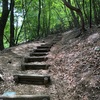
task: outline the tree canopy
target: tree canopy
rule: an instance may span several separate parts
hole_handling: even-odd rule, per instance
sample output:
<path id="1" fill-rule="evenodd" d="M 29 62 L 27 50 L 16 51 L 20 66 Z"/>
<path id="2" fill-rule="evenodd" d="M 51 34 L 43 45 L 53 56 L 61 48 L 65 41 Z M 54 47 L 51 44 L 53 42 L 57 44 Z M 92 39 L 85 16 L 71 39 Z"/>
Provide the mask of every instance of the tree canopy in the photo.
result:
<path id="1" fill-rule="evenodd" d="M 72 28 L 77 28 L 82 27 L 83 30 L 85 27 L 85 25 L 87 25 L 91 27 L 91 24 L 95 24 L 96 25 L 100 24 L 100 13 L 99 15 L 100 9 L 100 0 L 0 0 L 0 50 L 2 50 L 5 48 L 13 46 L 23 42 L 39 39 L 40 37 L 44 37 L 48 35 L 49 34 L 57 34 L 57 33 L 66 31 Z"/>

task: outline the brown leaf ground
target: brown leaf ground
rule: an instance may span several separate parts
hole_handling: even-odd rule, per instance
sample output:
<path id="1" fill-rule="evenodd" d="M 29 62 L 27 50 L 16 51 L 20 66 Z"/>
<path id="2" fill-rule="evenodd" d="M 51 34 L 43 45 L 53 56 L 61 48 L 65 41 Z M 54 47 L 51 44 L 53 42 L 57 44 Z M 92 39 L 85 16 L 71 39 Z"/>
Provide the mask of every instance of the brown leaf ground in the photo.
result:
<path id="1" fill-rule="evenodd" d="M 48 38 L 43 41 L 37 41 L 17 46 L 0 52 L 0 74 L 2 74 L 4 79 L 4 82 L 0 82 L 0 92 L 1 96 L 4 92 L 8 91 L 12 91 L 16 92 L 17 95 L 22 95 L 26 94 L 28 95 L 43 94 L 47 94 L 51 96 L 51 100 L 100 100 L 100 49 L 100 28 L 95 27 L 91 30 L 87 29 L 89 30 L 85 33 L 85 36 L 83 35 L 75 39 L 76 35 L 80 32 L 77 30 L 73 30 L 63 33 L 62 36 L 63 36 L 61 40 L 51 48 L 51 51 L 48 56 L 49 60 L 45 63 L 48 63 L 52 65 L 47 71 L 42 70 L 36 71 L 30 71 L 32 70 L 26 71 L 21 71 L 21 63 L 23 56 L 28 56 L 30 52 L 34 49 L 39 45 L 43 44 L 44 41 L 46 42 L 50 42 L 51 40 L 52 39 L 56 37 L 55 35 L 49 36 Z M 13 80 L 13 74 L 17 74 L 15 73 L 22 73 L 29 74 L 27 73 L 36 74 L 41 74 L 45 75 L 46 74 L 50 75 L 52 80 L 52 84 L 48 87 L 42 86 L 26 85 L 22 85 L 20 84 L 16 85 Z"/>

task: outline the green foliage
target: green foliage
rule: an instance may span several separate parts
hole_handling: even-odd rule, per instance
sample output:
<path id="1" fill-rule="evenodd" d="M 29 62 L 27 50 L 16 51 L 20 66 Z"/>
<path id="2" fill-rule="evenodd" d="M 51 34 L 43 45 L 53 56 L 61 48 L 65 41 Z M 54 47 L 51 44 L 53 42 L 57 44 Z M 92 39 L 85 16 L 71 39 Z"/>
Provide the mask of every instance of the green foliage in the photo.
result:
<path id="1" fill-rule="evenodd" d="M 76 26 L 74 22 L 75 20 L 75 19 L 72 14 L 71 10 L 66 7 L 63 3 L 62 0 L 41 0 L 42 4 L 41 5 L 41 9 L 40 26 L 40 35 L 43 36 L 44 36 L 50 33 L 51 30 L 51 33 L 55 33 L 62 32 L 70 28 L 72 28 Z M 32 40 L 37 38 L 37 33 L 38 21 L 39 5 L 39 1 L 37 0 L 15 0 L 15 9 L 14 13 L 15 17 L 15 39 L 16 43 L 21 43 L 27 41 Z M 70 0 L 72 5 L 81 9 L 85 19 L 85 23 L 88 24 L 89 20 L 89 10 L 90 12 L 89 5 L 89 0 L 84 0 L 84 10 L 83 7 L 83 0 Z M 8 17 L 8 21 L 5 29 L 4 40 L 5 47 L 9 47 L 9 38 L 10 30 L 9 19 Z M 99 15 L 100 10 L 99 3 L 100 5 L 100 0 L 94 0 L 95 2 L 96 8 L 95 8 L 98 20 L 100 17 L 100 13 Z M 92 20 L 94 24 L 95 22 L 95 16 L 94 9 L 92 6 Z M 78 16 L 74 11 L 73 13 L 79 23 L 80 23 L 80 20 Z M 2 14 L 2 9 L 1 0 L 0 3 L 0 17 Z M 21 20 L 22 18 L 22 22 Z M 92 5 L 93 7 L 93 4 Z"/>

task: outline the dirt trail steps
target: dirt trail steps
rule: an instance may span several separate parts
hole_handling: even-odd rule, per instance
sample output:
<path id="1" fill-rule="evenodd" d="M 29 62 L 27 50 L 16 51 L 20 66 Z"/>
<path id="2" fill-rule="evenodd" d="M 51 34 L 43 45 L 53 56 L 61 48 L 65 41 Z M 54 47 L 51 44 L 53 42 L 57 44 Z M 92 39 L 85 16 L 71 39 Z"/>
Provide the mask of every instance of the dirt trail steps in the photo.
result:
<path id="1" fill-rule="evenodd" d="M 46 52 L 35 52 L 37 53 L 33 52 L 29 54 L 31 55 L 29 56 L 45 56 L 49 54 Z"/>
<path id="2" fill-rule="evenodd" d="M 47 43 L 37 47 L 37 49 L 33 50 L 29 55 L 28 57 L 23 57 L 23 61 L 21 65 L 21 68 L 23 71 L 28 70 L 40 70 L 40 69 L 44 70 L 48 70 L 48 68 L 52 65 L 44 64 L 34 64 L 34 62 L 44 62 L 48 60 L 48 57 L 47 56 L 50 51 L 51 47 L 61 39 L 63 37 L 60 35 L 58 35 L 54 40 L 49 43 Z M 15 83 L 26 84 L 39 85 L 43 85 L 48 86 L 46 85 L 51 85 L 51 79 L 49 75 L 38 75 L 34 74 L 36 75 L 32 74 L 16 74 L 15 76 L 14 74 L 14 79 Z M 10 97 L 0 96 L 0 100 L 50 100 L 50 96 L 46 95 L 48 96 L 42 95 L 34 95 L 36 96 L 32 95 L 15 95 L 17 96 Z"/>
<path id="3" fill-rule="evenodd" d="M 10 97 L 6 96 L 0 96 L 0 100 L 50 100 L 50 97 L 45 95 L 43 96 L 39 95 L 41 96 L 37 95 L 38 96 L 34 95 L 36 96 L 32 95 L 19 95 Z"/>
<path id="4" fill-rule="evenodd" d="M 36 57 L 35 56 L 33 57 L 27 57 L 23 58 L 23 61 L 26 63 L 37 62 L 41 62 L 49 60 L 47 59 L 49 58 L 44 56 L 38 57 L 40 56 Z"/>
<path id="5" fill-rule="evenodd" d="M 14 79 L 16 83 L 27 84 L 40 85 L 47 85 L 51 83 L 51 81 L 50 76 L 46 75 L 40 75 L 26 74 L 16 74 L 15 76 L 14 74 Z"/>
<path id="6" fill-rule="evenodd" d="M 51 66 L 48 64 L 36 64 L 28 63 L 24 63 L 21 65 L 21 69 L 24 70 L 40 70 L 41 69 L 46 70 Z"/>

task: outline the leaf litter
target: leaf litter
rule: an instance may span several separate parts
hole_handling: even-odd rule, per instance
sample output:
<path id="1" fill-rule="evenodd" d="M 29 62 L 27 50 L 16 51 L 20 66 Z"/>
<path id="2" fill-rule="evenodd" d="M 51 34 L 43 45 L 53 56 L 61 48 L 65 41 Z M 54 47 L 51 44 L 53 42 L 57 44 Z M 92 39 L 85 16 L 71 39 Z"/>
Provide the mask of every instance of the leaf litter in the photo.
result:
<path id="1" fill-rule="evenodd" d="M 90 33 L 89 29 L 88 31 L 88 35 L 84 35 L 77 38 L 75 38 L 77 33 L 80 31 L 76 30 L 72 30 L 64 33 L 61 35 L 63 36 L 61 40 L 51 48 L 51 51 L 48 56 L 49 58 L 50 59 L 46 62 L 43 63 L 47 63 L 52 65 L 51 66 L 47 71 L 40 70 L 34 71 L 28 70 L 30 71 L 21 71 L 21 63 L 23 56 L 29 56 L 29 53 L 38 46 L 41 45 L 41 42 L 34 42 L 13 47 L 0 53 L 0 74 L 3 76 L 4 82 L 0 82 L 0 94 L 2 94 L 7 91 L 12 91 L 16 92 L 17 95 L 25 95 L 25 94 L 29 95 L 46 94 L 50 95 L 51 99 L 52 100 L 100 100 L 100 29 L 98 28 L 93 28 Z M 52 83 L 53 84 L 48 87 L 43 86 L 25 85 L 20 84 L 16 85 L 13 80 L 13 74 L 18 74 L 16 73 L 21 73 L 28 74 L 26 73 L 37 74 L 47 74 L 51 76 Z M 51 35 L 50 37 L 45 40 L 43 40 L 47 42 L 51 40 L 54 35 Z"/>

